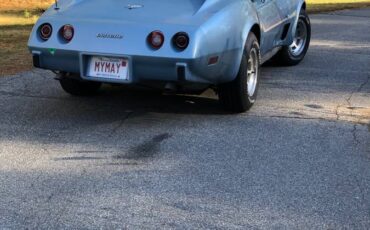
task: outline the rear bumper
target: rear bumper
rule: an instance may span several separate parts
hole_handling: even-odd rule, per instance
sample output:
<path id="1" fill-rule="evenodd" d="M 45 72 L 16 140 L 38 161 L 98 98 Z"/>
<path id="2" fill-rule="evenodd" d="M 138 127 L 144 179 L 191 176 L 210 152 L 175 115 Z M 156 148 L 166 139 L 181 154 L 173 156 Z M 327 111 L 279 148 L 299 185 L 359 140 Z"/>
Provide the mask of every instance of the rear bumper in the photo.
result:
<path id="1" fill-rule="evenodd" d="M 169 58 L 161 57 L 136 56 L 98 53 L 89 53 L 74 51 L 70 51 L 34 48 L 30 48 L 33 58 L 33 62 L 35 67 L 39 68 L 80 74 L 81 78 L 88 80 L 115 83 L 120 83 L 125 84 L 136 83 L 144 81 L 183 82 L 188 82 L 208 84 L 218 84 L 225 76 L 221 70 L 226 68 L 221 61 L 212 65 L 208 65 L 209 58 L 216 55 L 212 55 L 198 58 L 190 59 Z M 124 81 L 113 79 L 104 79 L 91 77 L 87 75 L 87 65 L 91 56 L 121 57 L 129 60 L 129 79 Z"/>

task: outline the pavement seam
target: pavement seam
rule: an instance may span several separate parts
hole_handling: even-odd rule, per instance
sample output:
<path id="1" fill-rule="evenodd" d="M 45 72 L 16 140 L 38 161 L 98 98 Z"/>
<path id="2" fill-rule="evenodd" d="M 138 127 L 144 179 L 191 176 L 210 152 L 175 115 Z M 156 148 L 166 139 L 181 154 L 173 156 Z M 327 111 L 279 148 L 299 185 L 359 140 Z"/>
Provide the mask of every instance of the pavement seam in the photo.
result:
<path id="1" fill-rule="evenodd" d="M 267 116 L 259 115 L 249 115 L 251 116 L 259 118 L 275 118 L 288 119 L 305 120 L 314 120 L 321 121 L 332 122 L 336 122 L 335 120 L 331 120 L 323 118 L 317 117 L 304 117 L 292 116 L 276 115 Z"/>
<path id="2" fill-rule="evenodd" d="M 334 16 L 349 17 L 362 18 L 366 18 L 370 20 L 370 17 L 369 16 L 357 15 L 340 14 L 336 13 L 325 13 L 327 14 L 323 14 L 321 15 Z"/>
<path id="3" fill-rule="evenodd" d="M 366 124 L 362 123 L 359 121 L 344 120 L 339 117 L 341 116 L 338 112 L 337 115 L 338 116 L 335 120 L 331 119 L 324 118 L 318 117 L 307 117 L 293 116 L 275 115 L 268 116 L 266 115 L 249 115 L 250 117 L 265 118 L 275 118 L 286 119 L 305 120 L 313 120 L 320 121 L 331 122 L 333 123 L 339 121 L 346 122 L 350 124 L 352 123 L 357 126 L 359 125 L 366 126 L 366 125 L 370 127 L 370 124 Z M 357 132 L 357 128 L 356 126 L 356 130 Z"/>

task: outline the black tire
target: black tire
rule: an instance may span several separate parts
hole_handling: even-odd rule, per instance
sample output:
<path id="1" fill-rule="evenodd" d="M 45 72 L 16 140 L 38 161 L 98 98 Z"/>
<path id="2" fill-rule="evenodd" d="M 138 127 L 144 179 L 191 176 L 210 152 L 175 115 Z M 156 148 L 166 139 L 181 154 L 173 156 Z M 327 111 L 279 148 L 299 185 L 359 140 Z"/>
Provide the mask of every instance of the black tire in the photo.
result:
<path id="1" fill-rule="evenodd" d="M 303 49 L 301 49 L 295 54 L 290 47 L 291 47 L 291 45 L 287 46 L 283 46 L 282 48 L 274 58 L 275 61 L 279 64 L 285 66 L 293 66 L 299 64 L 304 58 L 308 50 L 310 44 L 311 36 L 311 25 L 310 20 L 305 10 L 303 8 L 300 13 L 299 20 L 297 24 L 297 28 L 300 22 L 301 22 L 305 24 L 307 34 L 305 43 Z"/>
<path id="2" fill-rule="evenodd" d="M 61 87 L 62 87 L 64 91 L 72 95 L 77 96 L 88 96 L 95 95 L 98 91 L 100 88 L 102 84 L 100 82 L 86 81 L 64 77 L 60 78 L 62 79 L 59 79 Z"/>
<path id="3" fill-rule="evenodd" d="M 230 82 L 218 86 L 218 92 L 219 100 L 225 109 L 232 112 L 239 113 L 245 112 L 249 110 L 253 105 L 256 101 L 259 83 L 260 69 L 260 49 L 258 40 L 254 33 L 251 32 L 248 37 L 244 50 L 239 70 L 236 79 Z M 255 81 L 253 81 L 253 92 L 248 92 L 248 69 L 250 58 L 253 54 L 256 60 L 256 69 L 252 73 L 254 77 Z"/>

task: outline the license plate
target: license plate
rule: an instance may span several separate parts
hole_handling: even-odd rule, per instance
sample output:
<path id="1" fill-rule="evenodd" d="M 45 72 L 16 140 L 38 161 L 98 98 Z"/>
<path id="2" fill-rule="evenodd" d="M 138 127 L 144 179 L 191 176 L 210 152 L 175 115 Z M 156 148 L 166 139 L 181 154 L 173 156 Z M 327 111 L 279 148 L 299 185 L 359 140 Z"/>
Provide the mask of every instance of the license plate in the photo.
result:
<path id="1" fill-rule="evenodd" d="M 128 80 L 129 76 L 128 77 L 129 64 L 128 60 L 123 58 L 119 58 L 103 57 L 94 56 L 90 58 L 88 70 L 88 76 L 91 77 L 104 78 L 122 80 Z"/>

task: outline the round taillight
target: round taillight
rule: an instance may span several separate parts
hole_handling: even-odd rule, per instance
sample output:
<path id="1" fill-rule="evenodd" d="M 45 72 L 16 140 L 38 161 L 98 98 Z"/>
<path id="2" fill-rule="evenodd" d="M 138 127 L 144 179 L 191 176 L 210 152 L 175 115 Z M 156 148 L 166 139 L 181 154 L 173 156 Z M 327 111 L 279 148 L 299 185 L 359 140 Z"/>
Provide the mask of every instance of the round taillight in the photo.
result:
<path id="1" fill-rule="evenodd" d="M 187 33 L 183 32 L 178 32 L 180 33 L 175 34 L 172 41 L 174 46 L 180 50 L 184 50 L 188 47 L 189 43 L 189 37 Z"/>
<path id="2" fill-rule="evenodd" d="M 69 25 L 65 25 L 61 28 L 60 33 L 61 31 L 61 36 L 63 37 L 65 41 L 70 42 L 73 38 L 74 34 L 74 30 L 73 26 Z"/>
<path id="3" fill-rule="evenodd" d="M 160 31 L 152 31 L 148 36 L 147 40 L 149 44 L 150 44 L 152 48 L 157 49 L 161 48 L 164 42 L 164 36 L 162 32 Z"/>
<path id="4" fill-rule="evenodd" d="M 40 35 L 40 38 L 45 41 L 49 39 L 51 37 L 52 33 L 53 30 L 51 25 L 47 23 L 46 24 L 42 24 L 40 27 L 39 31 Z"/>

